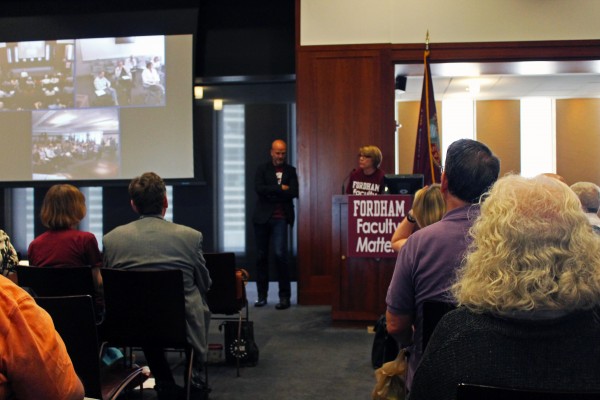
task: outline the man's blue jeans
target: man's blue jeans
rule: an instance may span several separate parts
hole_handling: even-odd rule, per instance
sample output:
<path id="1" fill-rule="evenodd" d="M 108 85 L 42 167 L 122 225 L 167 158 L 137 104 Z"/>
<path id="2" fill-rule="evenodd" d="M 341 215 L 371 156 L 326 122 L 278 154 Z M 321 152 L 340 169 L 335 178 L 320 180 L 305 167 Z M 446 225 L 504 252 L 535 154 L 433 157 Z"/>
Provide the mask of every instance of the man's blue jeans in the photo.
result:
<path id="1" fill-rule="evenodd" d="M 277 219 L 271 218 L 266 224 L 254 224 L 255 236 L 255 240 L 257 248 L 257 290 L 259 299 L 266 299 L 267 297 L 269 282 L 269 253 L 270 245 L 272 245 L 274 250 L 276 267 L 279 285 L 279 297 L 289 299 L 291 295 L 290 280 L 290 275 L 288 265 L 288 225 L 285 219 Z"/>

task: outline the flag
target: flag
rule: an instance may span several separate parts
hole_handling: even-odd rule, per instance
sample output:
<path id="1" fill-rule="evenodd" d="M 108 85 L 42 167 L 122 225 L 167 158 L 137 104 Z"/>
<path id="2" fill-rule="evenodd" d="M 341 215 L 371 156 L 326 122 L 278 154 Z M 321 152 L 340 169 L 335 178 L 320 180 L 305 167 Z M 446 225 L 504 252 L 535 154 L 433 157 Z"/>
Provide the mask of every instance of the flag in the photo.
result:
<path id="1" fill-rule="evenodd" d="M 438 122 L 431 75 L 429 63 L 429 56 L 430 52 L 427 48 L 424 53 L 424 77 L 418 124 L 413 169 L 413 174 L 424 174 L 424 184 L 429 185 L 433 183 L 439 183 L 441 179 L 441 159 Z"/>

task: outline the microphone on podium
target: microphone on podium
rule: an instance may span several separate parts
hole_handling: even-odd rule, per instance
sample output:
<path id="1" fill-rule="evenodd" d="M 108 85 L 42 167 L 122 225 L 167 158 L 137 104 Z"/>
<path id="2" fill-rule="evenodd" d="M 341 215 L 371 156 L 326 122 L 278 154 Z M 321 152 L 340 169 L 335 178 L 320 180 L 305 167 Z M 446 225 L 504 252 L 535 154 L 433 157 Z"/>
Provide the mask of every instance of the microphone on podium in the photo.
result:
<path id="1" fill-rule="evenodd" d="M 342 185 L 342 194 L 346 194 L 346 184 L 351 175 L 356 171 L 356 168 L 353 168 L 350 172 L 344 179 Z"/>

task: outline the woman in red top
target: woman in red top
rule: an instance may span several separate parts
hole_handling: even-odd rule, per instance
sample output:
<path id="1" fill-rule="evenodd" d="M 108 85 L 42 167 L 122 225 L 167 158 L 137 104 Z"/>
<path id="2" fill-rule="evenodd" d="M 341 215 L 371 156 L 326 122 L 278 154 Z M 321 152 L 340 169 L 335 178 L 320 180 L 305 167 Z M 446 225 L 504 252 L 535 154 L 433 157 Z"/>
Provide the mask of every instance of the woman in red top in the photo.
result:
<path id="1" fill-rule="evenodd" d="M 28 258 L 30 266 L 44 267 L 91 266 L 93 274 L 97 293 L 101 295 L 102 281 L 100 270 L 102 263 L 102 258 L 96 238 L 92 233 L 76 230 L 78 224 L 86 215 L 85 196 L 75 187 L 68 184 L 59 184 L 51 187 L 44 198 L 40 214 L 41 223 L 48 228 L 46 232 L 34 239 L 28 247 Z"/>
<path id="2" fill-rule="evenodd" d="M 379 168 L 382 161 L 382 155 L 381 151 L 377 146 L 369 145 L 359 148 L 358 160 L 359 168 L 352 171 L 346 189 L 346 194 L 361 195 L 372 195 L 383 194 L 385 189 L 385 181 L 384 183 L 385 172 Z"/>

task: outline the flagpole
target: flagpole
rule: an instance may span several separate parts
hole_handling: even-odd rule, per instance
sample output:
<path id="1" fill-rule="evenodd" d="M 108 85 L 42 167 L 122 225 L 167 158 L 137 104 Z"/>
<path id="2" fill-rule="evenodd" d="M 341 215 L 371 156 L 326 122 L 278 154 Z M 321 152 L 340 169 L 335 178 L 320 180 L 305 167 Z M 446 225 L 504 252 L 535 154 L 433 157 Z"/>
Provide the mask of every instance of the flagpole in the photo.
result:
<path id="1" fill-rule="evenodd" d="M 425 74 L 424 74 L 426 90 L 426 100 L 425 104 L 426 114 L 426 119 L 427 135 L 428 145 L 429 161 L 431 173 L 431 177 L 432 183 L 436 183 L 433 158 L 431 150 L 431 137 L 430 118 L 429 95 L 429 76 L 428 62 L 427 64 L 429 53 L 430 55 L 429 46 L 429 30 L 427 30 L 425 43 L 424 60 L 424 64 Z"/>

